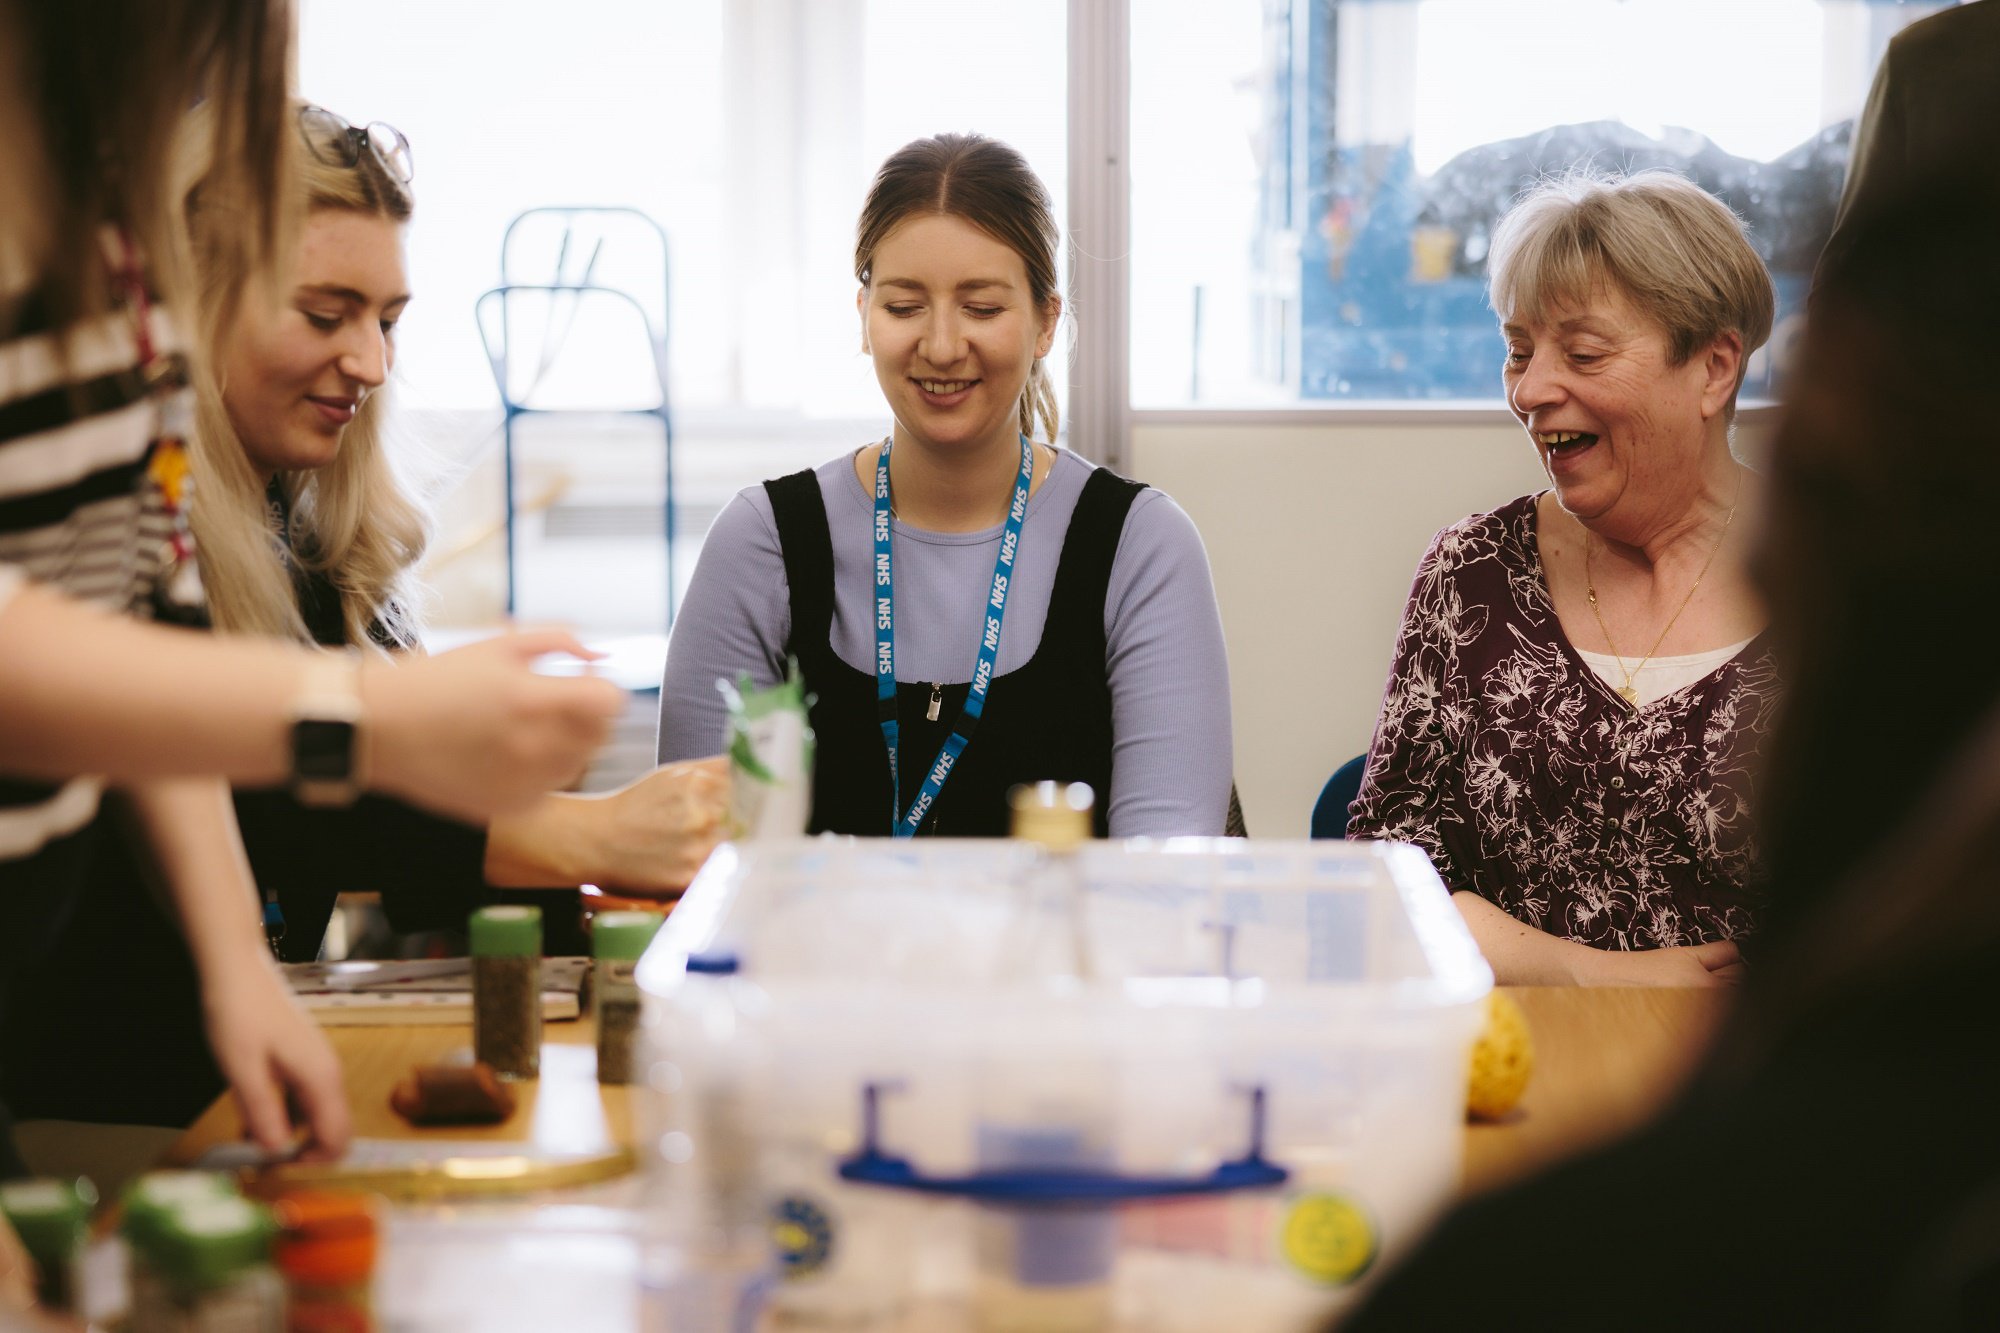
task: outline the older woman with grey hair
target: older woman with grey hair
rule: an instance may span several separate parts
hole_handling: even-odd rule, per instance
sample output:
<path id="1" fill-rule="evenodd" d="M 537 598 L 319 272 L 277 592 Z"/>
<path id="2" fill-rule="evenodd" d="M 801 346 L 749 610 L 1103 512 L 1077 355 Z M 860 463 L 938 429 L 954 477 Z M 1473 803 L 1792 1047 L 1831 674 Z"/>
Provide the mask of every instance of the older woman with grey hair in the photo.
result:
<path id="1" fill-rule="evenodd" d="M 1773 284 L 1735 215 L 1679 175 L 1651 171 L 1624 178 L 1574 178 L 1537 187 L 1501 221 L 1489 261 L 1491 296 L 1505 341 L 1504 390 L 1549 476 L 1551 488 L 1450 526 L 1438 535 L 1417 570 L 1349 837 L 1411 840 L 1427 851 L 1504 984 L 1705 985 L 1733 981 L 1741 966 L 1734 940 L 1753 929 L 1760 905 L 1747 810 L 1751 770 L 1777 684 L 1743 555 L 1752 477 L 1731 453 L 1731 425 L 1747 359 L 1771 332 Z"/>

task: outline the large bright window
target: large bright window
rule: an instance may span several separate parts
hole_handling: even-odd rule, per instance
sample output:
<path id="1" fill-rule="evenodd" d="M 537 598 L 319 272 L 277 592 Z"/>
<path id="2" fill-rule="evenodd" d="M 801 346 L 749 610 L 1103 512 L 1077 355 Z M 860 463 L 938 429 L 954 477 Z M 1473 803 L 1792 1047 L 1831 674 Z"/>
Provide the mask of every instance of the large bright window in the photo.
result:
<path id="1" fill-rule="evenodd" d="M 1492 226 L 1512 198 L 1538 177 L 1574 169 L 1677 169 L 1720 196 L 1744 217 L 1779 286 L 1779 330 L 1750 368 L 1749 396 L 1770 394 L 1839 194 L 1852 124 L 1888 38 L 1905 24 L 1947 5 L 1834 0 L 1279 0 L 1221 5 L 1195 0 L 1133 2 L 1131 382 L 1134 407 L 1309 405 L 1328 402 L 1492 399 L 1500 345 L 1484 296 L 1484 260 Z"/>
<path id="2" fill-rule="evenodd" d="M 934 132 L 975 130 L 1015 144 L 1067 207 L 1066 0 L 942 6 L 902 0 L 301 0 L 300 90 L 358 124 L 382 119 L 404 130 L 415 149 L 417 209 L 408 250 L 415 299 L 399 333 L 400 433 L 426 446 L 398 456 L 429 461 L 442 532 L 423 573 L 436 592 L 434 622 L 475 623 L 498 614 L 504 599 L 500 402 L 474 320 L 474 300 L 499 282 L 503 232 L 522 211 L 543 206 L 629 206 L 660 224 L 670 253 L 665 322 L 674 437 L 674 581 L 684 589 L 708 523 L 739 488 L 825 459 L 880 435 L 889 417 L 860 341 L 851 256 L 855 221 L 873 172 L 897 146 Z M 665 459 L 656 418 L 575 414 L 521 418 L 514 433 L 518 614 L 571 621 L 597 632 L 658 632 L 668 598 L 662 548 Z M 488 319 L 489 332 L 507 328 L 510 388 L 539 407 L 651 406 L 660 396 L 651 341 L 618 297 L 525 294 Z M 656 251 L 634 253 L 651 228 L 563 227 L 544 216 L 518 234 L 511 282 L 610 285 L 660 306 Z"/>
<path id="3" fill-rule="evenodd" d="M 1889 36 L 1943 4 L 1821 0 L 1131 0 L 1130 394 L 1138 408 L 1490 397 L 1494 346 L 1480 288 L 1491 221 L 1528 179 L 1575 165 L 1684 169 L 1744 213 L 1780 281 L 1782 314 L 1793 313 L 1844 171 L 1849 126 Z M 472 332 L 471 300 L 497 278 L 500 236 L 510 216 L 539 203 L 629 203 L 661 221 L 672 247 L 671 370 L 683 407 L 845 419 L 880 410 L 867 364 L 856 352 L 847 248 L 870 171 L 898 143 L 941 128 L 979 129 L 1017 143 L 1066 205 L 1066 17 L 1075 0 L 941 7 L 912 0 L 577 0 L 405 5 L 384 0 L 302 0 L 301 83 L 306 94 L 355 119 L 397 123 L 417 146 L 419 209 L 410 255 L 419 295 L 405 326 L 403 380 L 414 404 L 463 410 L 495 402 Z M 1752 392 L 1769 388 L 1770 355 Z"/>
<path id="4" fill-rule="evenodd" d="M 303 0 L 300 80 L 303 93 L 355 121 L 386 120 L 404 130 L 416 149 L 418 210 L 409 255 L 417 295 L 403 331 L 401 378 L 412 401 L 449 409 L 490 407 L 497 399 L 473 329 L 473 299 L 497 280 L 502 233 L 512 215 L 536 205 L 620 204 L 641 208 L 664 226 L 672 252 L 670 369 L 677 402 L 685 408 L 843 418 L 881 413 L 871 369 L 859 352 L 851 262 L 853 225 L 873 169 L 901 143 L 942 130 L 980 130 L 1019 147 L 1065 205 L 1065 0 L 1022 0 L 1002 6 L 938 6 L 911 0 L 522 0 L 413 4 L 390 0 Z"/>
<path id="5" fill-rule="evenodd" d="M 1850 129 L 1889 37 L 1944 4 L 1854 0 L 1018 0 L 1002 6 L 887 0 L 437 0 L 301 0 L 300 89 L 353 121 L 397 124 L 415 146 L 417 209 L 408 258 L 416 298 L 402 327 L 398 375 L 407 425 L 441 460 L 444 535 L 427 570 L 451 616 L 499 605 L 500 406 L 474 322 L 474 299 L 499 280 L 502 233 L 515 215 L 541 205 L 630 205 L 659 222 L 669 246 L 668 367 L 676 424 L 676 578 L 684 581 L 709 518 L 740 486 L 826 458 L 879 432 L 887 416 L 859 341 L 851 266 L 852 229 L 872 171 L 902 142 L 941 130 L 979 130 L 1019 146 L 1069 215 L 1073 151 L 1085 291 L 1073 305 L 1085 342 L 1058 381 L 1079 447 L 1118 459 L 1126 409 L 1308 408 L 1493 402 L 1500 346 L 1484 296 L 1484 258 L 1494 221 L 1528 181 L 1577 166 L 1681 169 L 1745 215 L 1780 285 L 1780 327 L 1750 368 L 1749 397 L 1773 393 L 1844 173 Z M 517 432 L 521 613 L 652 627 L 665 607 L 657 422 L 538 418 Z M 544 319 L 570 369 L 568 403 L 630 404 L 635 386 L 609 383 L 621 368 L 652 376 L 650 352 L 558 300 Z M 515 282 L 616 276 L 621 261 L 579 238 L 514 271 Z M 1129 40 L 1129 105 L 1107 49 Z M 627 582 L 582 606 L 610 566 Z"/>

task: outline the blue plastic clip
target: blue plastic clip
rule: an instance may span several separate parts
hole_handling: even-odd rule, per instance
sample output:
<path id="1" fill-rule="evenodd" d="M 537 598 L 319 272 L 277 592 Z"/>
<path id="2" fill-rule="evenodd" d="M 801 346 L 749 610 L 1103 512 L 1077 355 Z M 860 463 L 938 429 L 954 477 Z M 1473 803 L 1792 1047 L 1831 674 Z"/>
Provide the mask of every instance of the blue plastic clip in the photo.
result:
<path id="1" fill-rule="evenodd" d="M 1017 1205 L 1104 1204 L 1155 1198 L 1212 1195 L 1248 1189 L 1281 1186 L 1290 1179 L 1290 1170 L 1263 1158 L 1267 1093 L 1261 1084 L 1246 1089 L 1250 1103 L 1250 1140 L 1247 1153 L 1200 1176 L 1150 1176 L 1077 1170 L 1014 1168 L 983 1171 L 957 1176 L 927 1176 L 907 1159 L 886 1153 L 879 1148 L 879 1095 L 886 1090 L 899 1090 L 900 1084 L 868 1083 L 862 1089 L 862 1143 L 860 1149 L 837 1166 L 841 1180 L 922 1193 Z"/>

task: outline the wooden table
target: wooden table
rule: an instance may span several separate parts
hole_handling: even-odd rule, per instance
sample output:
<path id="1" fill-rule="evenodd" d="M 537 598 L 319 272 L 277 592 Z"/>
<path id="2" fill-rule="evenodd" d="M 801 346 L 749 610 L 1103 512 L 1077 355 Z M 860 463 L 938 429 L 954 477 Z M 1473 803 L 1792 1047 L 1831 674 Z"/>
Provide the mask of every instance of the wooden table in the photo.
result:
<path id="1" fill-rule="evenodd" d="M 1488 1188 L 1604 1140 L 1638 1123 L 1664 1102 L 1700 1051 L 1733 991 L 1523 988 L 1510 990 L 1526 1013 L 1535 1048 L 1535 1072 L 1522 1105 L 1501 1123 L 1467 1126 L 1463 1180 L 1468 1191 Z M 584 1152 L 632 1142 L 632 1090 L 595 1083 L 594 1025 L 587 1019 L 546 1025 L 542 1079 L 518 1085 L 521 1101 L 511 1120 L 497 1126 L 414 1129 L 388 1108 L 388 1091 L 414 1064 L 435 1062 L 470 1046 L 469 1026 L 334 1027 L 326 1031 L 344 1067 L 357 1137 L 522 1140 L 548 1151 Z M 217 1102 L 175 1145 L 169 1160 L 186 1164 L 208 1149 L 241 1137 L 241 1122 L 231 1098 Z"/>
<path id="2" fill-rule="evenodd" d="M 1536 1070 L 1523 1104 L 1502 1123 L 1467 1127 L 1463 1182 L 1468 1191 L 1489 1188 L 1631 1127 L 1663 1102 L 1702 1047 L 1730 996 L 1716 991 L 1532 989 L 1512 991 L 1526 1013 L 1536 1050 Z M 493 1139 L 531 1143 L 547 1151 L 593 1151 L 632 1142 L 634 1090 L 595 1083 L 594 1027 L 588 1019 L 546 1026 L 541 1080 L 521 1085 L 518 1110 L 507 1123 L 489 1128 L 412 1129 L 387 1108 L 388 1089 L 413 1065 L 449 1057 L 469 1046 L 469 1027 L 335 1027 L 327 1032 L 345 1068 L 357 1136 L 371 1138 Z M 646 1306 L 622 1304 L 617 1282 L 552 1269 L 539 1258 L 525 1287 L 503 1256 L 497 1271 L 484 1238 L 465 1240 L 474 1259 L 454 1265 L 448 1251 L 409 1250 L 400 1277 L 380 1276 L 412 1328 L 457 1329 L 468 1310 L 479 1308 L 482 1328 L 506 1314 L 508 1333 L 538 1333 L 549 1327 L 620 1331 L 644 1324 Z M 200 1119 L 177 1144 L 173 1160 L 184 1163 L 241 1135 L 241 1122 L 227 1097 Z M 922 1333 L 963 1324 L 964 1311 L 918 1302 L 892 1324 L 897 1333 Z M 558 1291 L 559 1318 L 546 1317 L 526 1307 Z M 593 1263 L 610 1263 L 600 1242 L 590 1247 Z M 593 1298 L 607 1303 L 586 1319 L 581 1307 Z M 447 1295 L 422 1298 L 427 1283 Z"/>
<path id="3" fill-rule="evenodd" d="M 545 1024 L 540 1078 L 514 1084 L 519 1103 L 508 1121 L 488 1126 L 413 1127 L 388 1107 L 389 1091 L 415 1066 L 461 1057 L 471 1046 L 471 1025 L 336 1026 L 324 1029 L 343 1067 L 356 1138 L 516 1141 L 557 1152 L 591 1152 L 632 1142 L 631 1088 L 599 1085 L 595 1078 L 595 1023 L 587 1018 Z M 191 1163 L 205 1151 L 243 1137 L 242 1122 L 232 1096 L 226 1094 L 207 1110 L 169 1151 L 169 1164 Z"/>
<path id="4" fill-rule="evenodd" d="M 1467 1193 L 1490 1188 L 1605 1141 L 1643 1121 L 1666 1101 L 1692 1067 L 1736 992 L 1729 990 L 1562 988 L 1507 988 L 1526 1014 L 1534 1047 L 1535 1069 L 1521 1105 L 1500 1123 L 1467 1125 L 1463 1178 Z"/>

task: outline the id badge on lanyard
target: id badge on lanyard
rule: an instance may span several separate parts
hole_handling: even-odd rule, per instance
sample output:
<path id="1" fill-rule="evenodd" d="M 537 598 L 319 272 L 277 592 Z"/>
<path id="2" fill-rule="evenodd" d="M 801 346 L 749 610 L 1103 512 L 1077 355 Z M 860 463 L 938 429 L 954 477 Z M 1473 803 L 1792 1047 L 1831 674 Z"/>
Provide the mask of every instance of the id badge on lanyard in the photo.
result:
<path id="1" fill-rule="evenodd" d="M 988 594 L 980 645 L 966 702 L 909 808 L 905 812 L 900 797 L 894 619 L 894 585 L 889 473 L 893 435 L 882 443 L 876 473 L 873 522 L 878 716 L 887 749 L 892 795 L 892 836 L 912 837 L 929 813 L 979 721 L 997 665 L 998 650 L 1013 568 L 1017 557 L 1033 479 L 1034 455 L 1031 440 L 1021 435 L 1021 462 Z"/>

